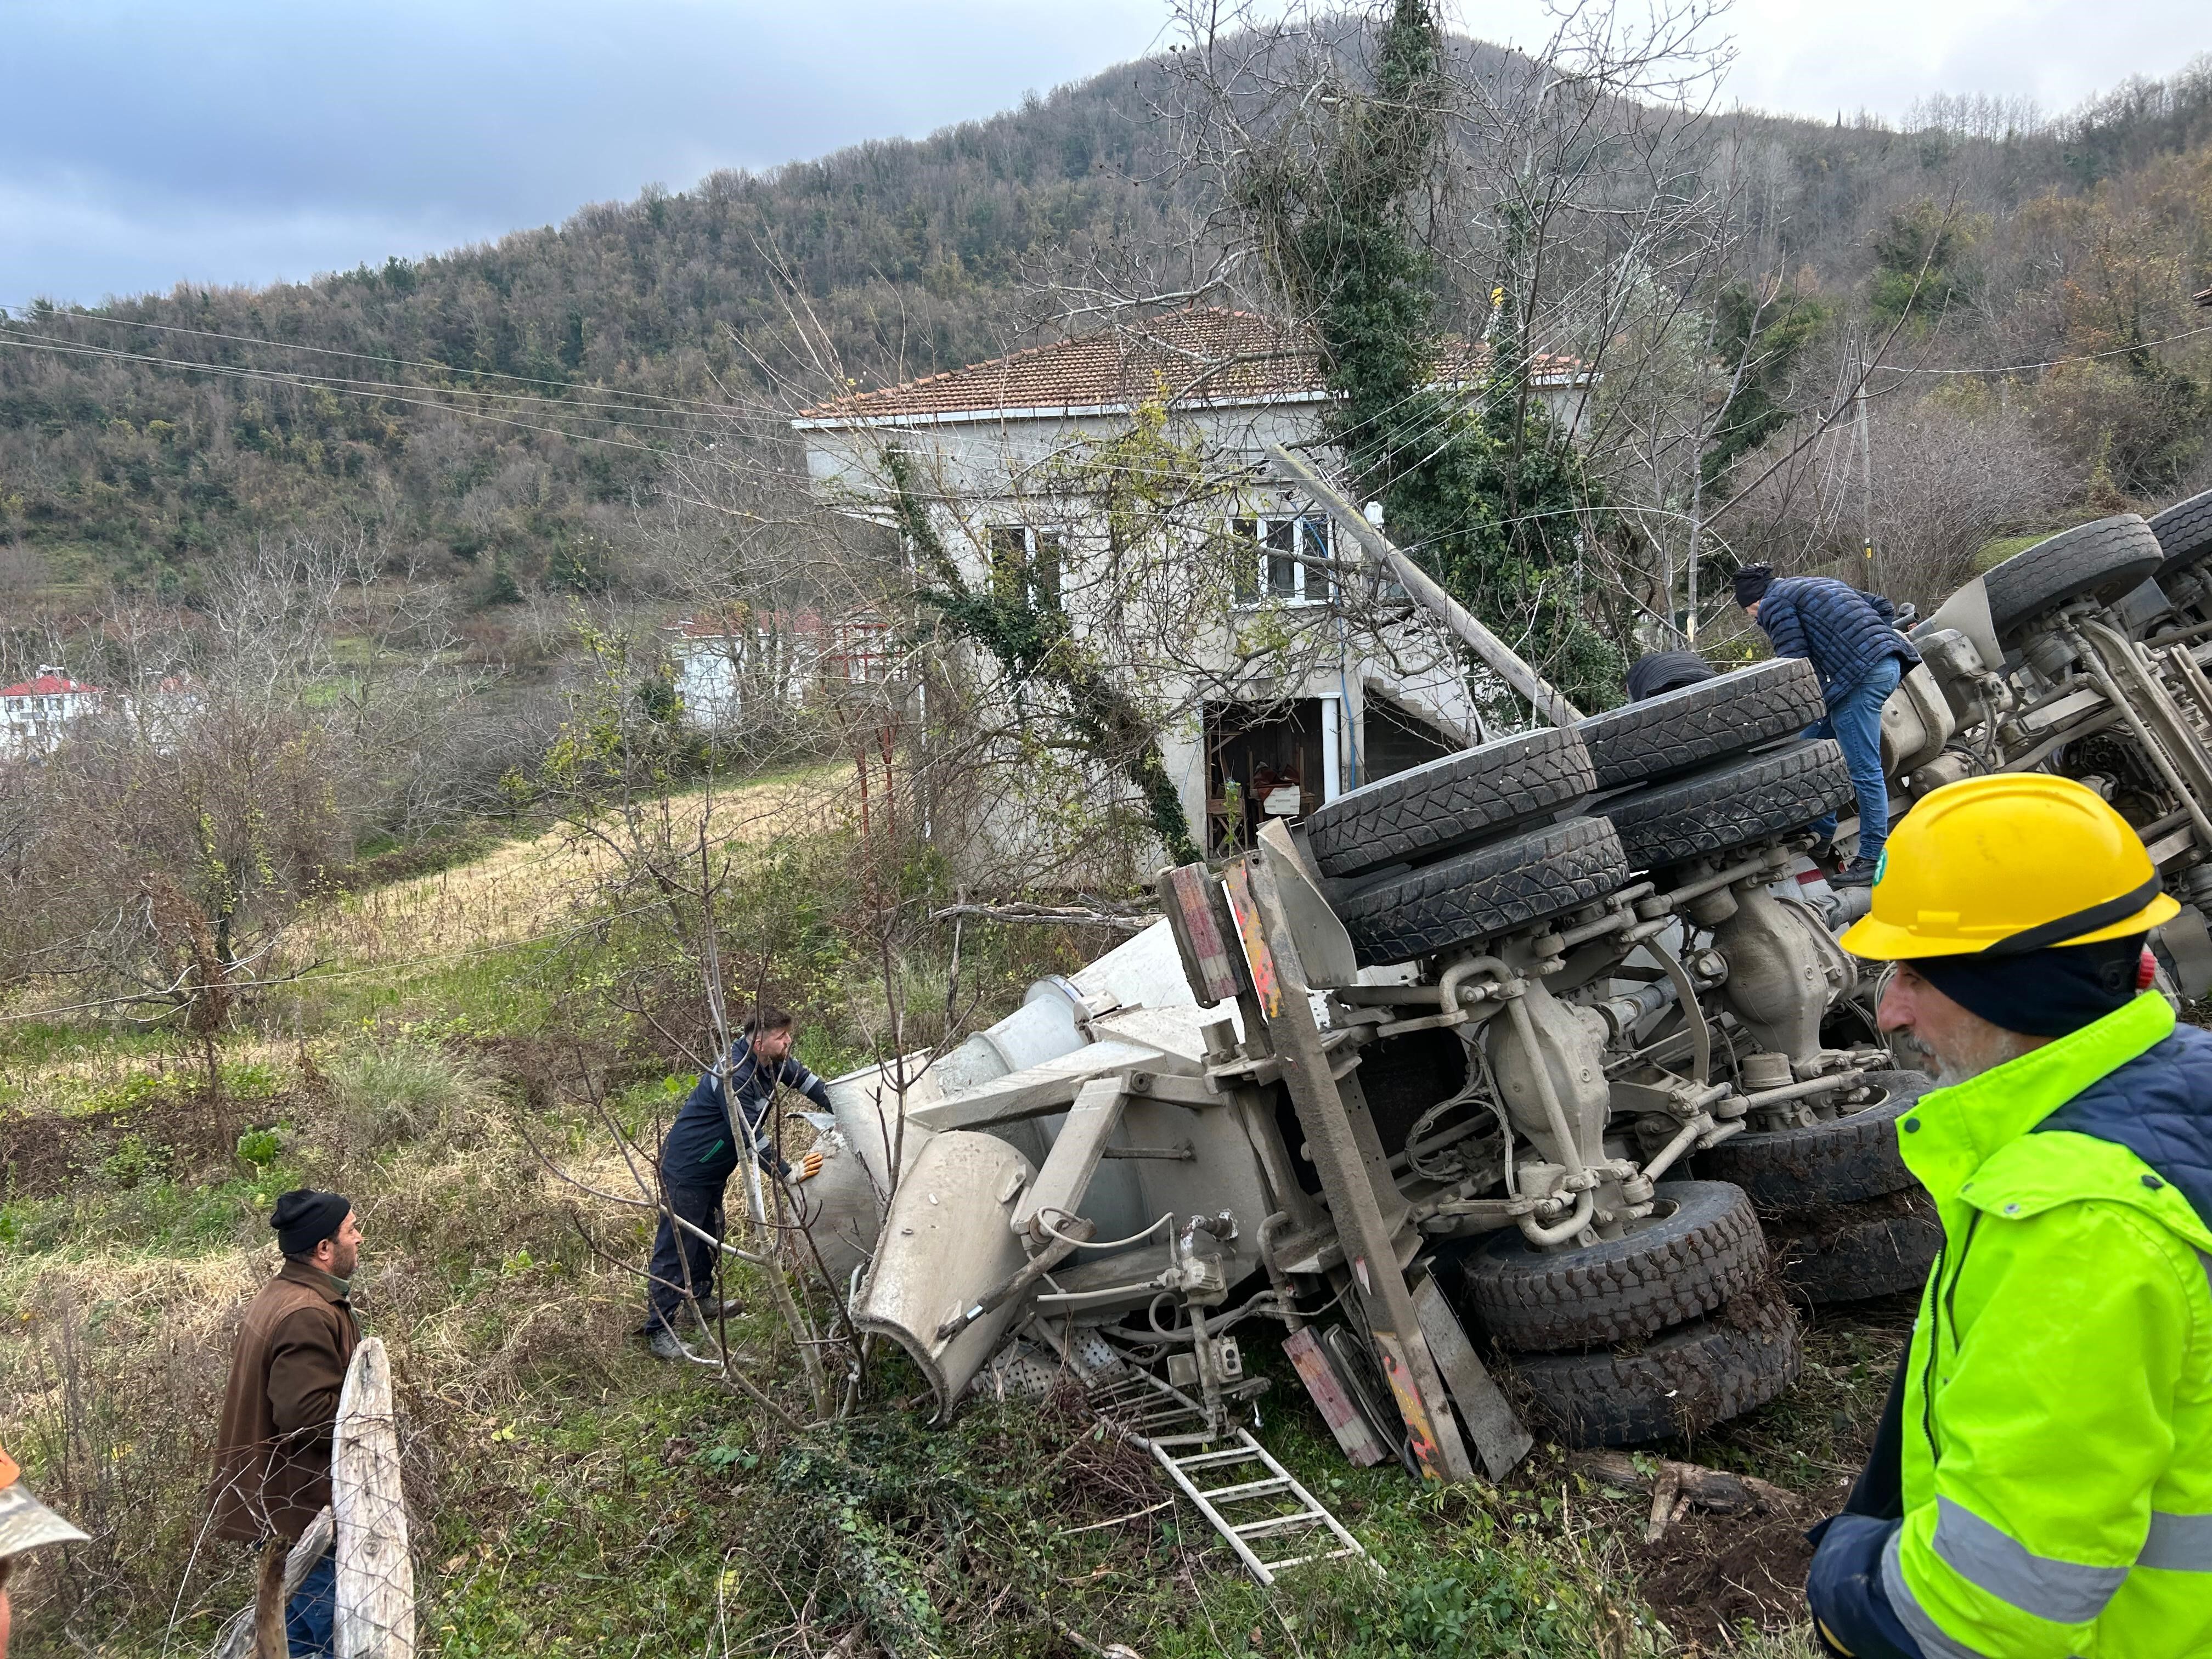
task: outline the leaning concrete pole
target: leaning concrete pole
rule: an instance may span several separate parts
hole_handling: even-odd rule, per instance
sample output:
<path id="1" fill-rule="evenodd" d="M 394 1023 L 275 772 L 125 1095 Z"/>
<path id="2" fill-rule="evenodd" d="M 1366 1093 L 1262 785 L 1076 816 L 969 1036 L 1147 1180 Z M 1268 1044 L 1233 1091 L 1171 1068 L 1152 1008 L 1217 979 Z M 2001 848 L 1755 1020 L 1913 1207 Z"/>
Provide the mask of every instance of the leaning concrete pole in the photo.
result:
<path id="1" fill-rule="evenodd" d="M 1583 718 L 1582 712 L 1444 590 L 1304 461 L 1281 446 L 1270 443 L 1266 449 L 1279 472 L 1303 489 L 1370 554 L 1387 566 L 1404 589 L 1462 640 L 1479 660 L 1534 706 L 1540 715 L 1557 726 L 1570 726 Z"/>

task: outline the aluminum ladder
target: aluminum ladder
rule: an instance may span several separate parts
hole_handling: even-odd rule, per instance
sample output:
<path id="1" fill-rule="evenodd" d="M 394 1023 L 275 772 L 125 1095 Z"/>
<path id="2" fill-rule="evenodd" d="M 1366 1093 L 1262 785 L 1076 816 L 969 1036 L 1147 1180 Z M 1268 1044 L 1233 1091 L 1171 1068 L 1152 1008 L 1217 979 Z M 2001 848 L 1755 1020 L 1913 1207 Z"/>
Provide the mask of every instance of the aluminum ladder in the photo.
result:
<path id="1" fill-rule="evenodd" d="M 1354 1535 L 1245 1429 L 1221 1430 L 1197 1401 L 1142 1368 L 1128 1366 L 1115 1376 L 1103 1375 L 1088 1392 L 1091 1407 L 1113 1431 L 1150 1450 L 1183 1495 L 1194 1504 L 1262 1586 L 1272 1586 L 1279 1571 L 1311 1562 L 1355 1557 L 1365 1561 L 1378 1575 L 1387 1576 Z M 1254 1542 L 1296 1534 L 1297 1542 L 1334 1545 L 1267 1561 L 1254 1548 Z M 1222 1507 L 1270 1501 L 1295 1501 L 1296 1511 L 1237 1522 Z M 1239 1465 L 1256 1465 L 1265 1474 L 1216 1486 L 1203 1486 L 1193 1479 L 1193 1472 L 1231 1470 Z"/>
<path id="2" fill-rule="evenodd" d="M 1211 1440 L 1194 1449 L 1154 1442 L 1152 1450 L 1169 1475 L 1235 1552 L 1261 1586 L 1271 1586 L 1280 1571 L 1305 1564 L 1351 1557 L 1364 1560 L 1380 1576 L 1384 1571 L 1351 1532 L 1244 1429 L 1238 1428 L 1225 1448 Z M 1297 1511 L 1237 1522 L 1224 1507 L 1268 1501 L 1295 1501 Z M 1262 1559 L 1254 1543 L 1285 1538 L 1303 1551 L 1271 1560 Z M 1203 1472 L 1257 1474 L 1260 1478 L 1236 1480 L 1222 1486 L 1201 1486 L 1193 1474 Z"/>

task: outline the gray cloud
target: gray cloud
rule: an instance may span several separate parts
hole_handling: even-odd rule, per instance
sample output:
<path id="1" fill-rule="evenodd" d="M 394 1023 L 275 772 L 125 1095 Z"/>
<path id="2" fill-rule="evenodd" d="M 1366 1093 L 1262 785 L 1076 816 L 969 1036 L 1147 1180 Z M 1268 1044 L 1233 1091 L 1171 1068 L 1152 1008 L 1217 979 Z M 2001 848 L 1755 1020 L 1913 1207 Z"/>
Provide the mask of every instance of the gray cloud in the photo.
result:
<path id="1" fill-rule="evenodd" d="M 406 0 L 309 7 L 273 0 L 204 0 L 192 6 L 37 0 L 9 9 L 0 64 L 0 304 L 40 294 L 79 300 L 191 280 L 263 281 L 422 252 L 564 218 L 584 201 L 633 196 L 647 181 L 680 188 L 718 167 L 764 167 L 873 137 L 917 135 L 1141 53 L 1153 43 L 1161 14 L 1152 0 L 1118 0 L 1067 9 L 972 0 L 919 7 L 873 1 L 810 9 L 736 1 Z"/>
<path id="2" fill-rule="evenodd" d="M 167 289 L 179 280 L 254 283 L 421 253 L 565 218 L 586 201 L 632 197 L 647 181 L 682 189 L 716 167 L 764 167 L 872 137 L 915 135 L 1009 106 L 1024 92 L 1085 76 L 1153 46 L 1168 17 L 1166 1 L 852 0 L 805 6 L 759 0 L 8 0 L 0 55 L 0 305 Z M 1814 117 L 1865 107 L 1895 118 L 1931 91 L 1978 91 L 2033 97 L 2057 111 L 2131 74 L 2169 75 L 2208 43 L 2203 0 L 1741 0 L 1723 21 L 1741 50 L 1728 98 Z M 1542 0 L 1462 0 L 1452 21 L 1462 30 L 1528 48 L 1550 33 Z"/>

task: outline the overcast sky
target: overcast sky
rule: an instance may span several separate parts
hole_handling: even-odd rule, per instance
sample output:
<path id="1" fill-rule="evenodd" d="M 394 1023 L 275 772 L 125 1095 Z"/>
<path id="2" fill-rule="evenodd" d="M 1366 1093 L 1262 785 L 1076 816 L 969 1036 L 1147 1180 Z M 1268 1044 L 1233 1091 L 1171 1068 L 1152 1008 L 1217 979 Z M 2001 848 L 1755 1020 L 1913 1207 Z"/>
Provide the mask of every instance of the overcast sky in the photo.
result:
<path id="1" fill-rule="evenodd" d="M 1163 40 L 1164 0 L 0 0 L 0 306 L 40 296 L 84 301 L 189 281 L 258 283 L 423 252 L 563 219 L 585 202 L 629 197 L 648 181 L 680 190 L 717 167 L 762 167 L 872 137 L 920 135 L 1144 53 Z M 1863 107 L 1894 116 L 1931 91 L 2029 95 L 2055 111 L 2133 74 L 2169 75 L 2212 45 L 2212 7 L 2196 0 L 1741 0 L 1724 26 L 1741 52 L 1729 94 L 1747 104 L 1820 116 Z M 1525 47 L 1547 33 L 1543 0 L 1458 0 L 1452 21 L 1468 33 Z"/>

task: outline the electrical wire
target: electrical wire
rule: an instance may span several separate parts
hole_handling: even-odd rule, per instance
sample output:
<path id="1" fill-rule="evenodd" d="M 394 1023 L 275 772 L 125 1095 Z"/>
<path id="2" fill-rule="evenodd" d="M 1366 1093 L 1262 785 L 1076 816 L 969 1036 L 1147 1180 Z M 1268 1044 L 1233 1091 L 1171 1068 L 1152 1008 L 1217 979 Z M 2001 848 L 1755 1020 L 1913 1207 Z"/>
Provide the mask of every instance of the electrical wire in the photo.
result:
<path id="1" fill-rule="evenodd" d="M 538 404 L 557 409 L 618 410 L 616 416 L 591 416 L 650 429 L 691 431 L 691 425 L 640 418 L 678 412 L 662 409 L 632 410 L 624 406 L 575 399 L 546 398 L 527 394 L 480 391 L 471 387 L 439 387 L 408 382 L 375 380 L 238 364 L 212 363 L 132 352 L 38 332 L 15 322 L 0 322 L 0 337 L 27 346 L 36 341 L 61 352 L 106 357 L 156 367 L 267 380 L 305 389 L 321 389 L 341 392 L 355 389 L 380 390 L 397 393 L 429 393 Z"/>
<path id="2" fill-rule="evenodd" d="M 580 441 L 665 456 L 670 453 L 665 446 L 635 443 L 599 434 L 574 432 L 563 428 L 519 420 L 430 398 L 416 398 L 307 381 L 306 388 L 318 386 L 337 394 L 444 410 L 458 416 L 519 429 L 536 431 Z M 0 331 L 0 344 L 21 350 L 111 358 L 150 363 L 189 373 L 197 373 L 301 387 L 303 382 L 276 372 L 252 370 L 226 366 L 192 365 L 94 348 L 12 338 Z"/>
<path id="3" fill-rule="evenodd" d="M 140 329 L 272 349 L 295 351 L 402 367 L 410 367 L 535 386 L 572 386 L 575 382 L 461 368 L 435 360 L 405 359 L 386 354 L 362 352 L 125 319 L 90 312 L 56 308 L 41 312 L 28 305 L 0 306 L 0 322 L 70 320 Z M 710 413 L 725 406 L 705 400 L 675 398 L 661 393 L 628 391 L 619 387 L 596 386 L 592 388 L 620 396 L 646 399 L 672 406 L 685 404 Z"/>
<path id="4" fill-rule="evenodd" d="M 2002 374 L 2021 373 L 2060 366 L 2068 362 L 2096 361 L 2109 357 L 2131 355 L 2136 352 L 2212 333 L 2212 324 L 2157 339 L 2094 353 L 2074 354 L 2037 362 L 1997 367 L 1929 368 L 1899 366 L 1882 368 L 1881 372 L 1899 374 L 1935 374 L 1954 375 Z"/>

